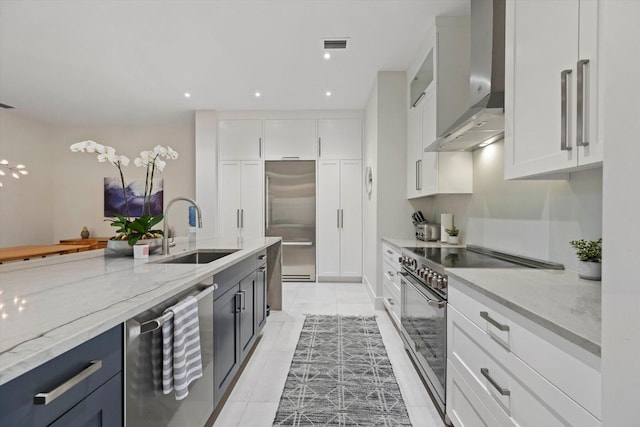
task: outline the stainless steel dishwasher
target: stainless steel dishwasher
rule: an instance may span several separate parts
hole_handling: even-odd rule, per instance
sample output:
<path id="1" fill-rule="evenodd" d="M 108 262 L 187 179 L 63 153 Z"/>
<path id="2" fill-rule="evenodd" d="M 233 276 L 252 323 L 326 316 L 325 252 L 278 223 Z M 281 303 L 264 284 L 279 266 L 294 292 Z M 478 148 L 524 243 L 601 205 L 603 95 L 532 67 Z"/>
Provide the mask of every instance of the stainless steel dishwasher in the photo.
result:
<path id="1" fill-rule="evenodd" d="M 175 427 L 196 426 L 204 426 L 214 409 L 213 319 L 213 291 L 217 288 L 216 284 L 201 284 L 174 297 L 131 319 L 126 322 L 125 353 L 125 427 L 164 426 Z M 198 309 L 203 375 L 189 386 L 189 394 L 184 400 L 176 401 L 174 393 L 163 395 L 161 378 L 162 366 L 162 345 L 161 326 L 164 321 L 163 311 L 189 295 L 195 296 L 198 301 Z"/>

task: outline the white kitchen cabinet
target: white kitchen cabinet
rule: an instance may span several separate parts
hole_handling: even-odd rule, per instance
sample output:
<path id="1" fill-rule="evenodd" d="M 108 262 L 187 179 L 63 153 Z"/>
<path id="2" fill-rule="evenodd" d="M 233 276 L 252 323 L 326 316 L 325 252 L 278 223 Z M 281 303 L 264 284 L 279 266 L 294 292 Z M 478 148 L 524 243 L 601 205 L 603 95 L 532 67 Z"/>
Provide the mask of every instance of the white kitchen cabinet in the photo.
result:
<path id="1" fill-rule="evenodd" d="M 400 307 L 401 295 L 401 288 L 400 277 L 401 267 L 399 260 L 401 254 L 401 250 L 387 242 L 382 242 L 382 252 L 381 256 L 383 268 L 383 299 L 384 305 L 398 329 L 400 329 L 401 305 Z"/>
<path id="2" fill-rule="evenodd" d="M 569 0 L 553 3 L 530 0 L 518 1 L 508 0 L 506 4 L 505 55 L 505 173 L 506 179 L 552 176 L 560 172 L 568 172 L 602 164 L 603 141 L 599 133 L 599 91 L 598 14 L 599 0 Z"/>
<path id="3" fill-rule="evenodd" d="M 230 160 L 260 160 L 263 156 L 263 121 L 254 119 L 227 119 L 218 121 L 218 132 L 219 160 L 223 161 Z"/>
<path id="4" fill-rule="evenodd" d="M 350 119 L 321 119 L 317 121 L 318 135 L 318 158 L 322 160 L 335 159 L 362 159 L 362 121 L 359 119 Z"/>
<path id="5" fill-rule="evenodd" d="M 450 276 L 447 321 L 447 413 L 451 419 L 465 425 L 463 418 L 469 417 L 471 407 L 482 422 L 476 425 L 507 426 L 600 426 L 601 406 L 601 376 L 599 371 L 575 355 L 581 352 L 577 347 L 565 351 L 564 345 L 575 346 L 571 343 L 563 343 L 562 348 L 557 345 L 561 338 L 546 334 L 544 339 L 535 329 L 523 326 L 528 324 L 518 314 L 468 287 Z"/>
<path id="6" fill-rule="evenodd" d="M 316 156 L 316 121 L 307 119 L 269 119 L 264 121 L 264 138 L 265 160 L 315 160 Z"/>
<path id="7" fill-rule="evenodd" d="M 261 161 L 222 161 L 219 165 L 219 233 L 221 238 L 228 239 L 240 238 L 250 239 L 264 236 L 263 225 L 263 213 L 264 209 L 263 200 L 264 187 L 263 182 L 263 165 Z"/>
<path id="8" fill-rule="evenodd" d="M 318 277 L 327 279 L 343 277 L 347 278 L 358 278 L 362 276 L 362 166 L 360 160 L 320 160 L 318 167 Z"/>
<path id="9" fill-rule="evenodd" d="M 407 199 L 440 194 L 462 194 L 471 193 L 473 189 L 473 163 L 472 152 L 424 152 L 424 147 L 428 146 L 436 139 L 437 117 L 435 92 L 432 85 L 426 91 L 420 103 L 408 111 L 407 178 Z"/>
<path id="10" fill-rule="evenodd" d="M 423 48 L 423 53 L 416 64 L 409 69 L 408 73 L 413 76 L 409 84 L 409 92 L 412 93 L 407 114 L 407 199 L 439 194 L 472 193 L 473 167 L 472 154 L 468 152 L 444 153 L 424 152 L 424 148 L 434 142 L 469 106 L 469 20 L 465 17 L 446 17 L 436 19 Z M 415 90 L 420 79 L 429 81 L 426 88 L 420 92 Z"/>

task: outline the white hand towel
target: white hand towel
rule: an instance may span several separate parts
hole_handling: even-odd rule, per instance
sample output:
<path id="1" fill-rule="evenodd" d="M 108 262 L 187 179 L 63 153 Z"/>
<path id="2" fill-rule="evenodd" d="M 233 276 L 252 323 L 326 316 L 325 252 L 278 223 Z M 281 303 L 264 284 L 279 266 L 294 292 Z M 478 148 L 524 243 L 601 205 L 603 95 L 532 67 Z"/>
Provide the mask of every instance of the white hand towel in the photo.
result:
<path id="1" fill-rule="evenodd" d="M 181 400 L 188 396 L 188 384 L 203 376 L 202 369 L 198 316 L 198 302 L 196 298 L 190 296 L 164 311 L 165 315 L 170 319 L 163 323 L 162 329 L 163 343 L 163 393 L 167 394 L 174 390 L 176 400 Z"/>

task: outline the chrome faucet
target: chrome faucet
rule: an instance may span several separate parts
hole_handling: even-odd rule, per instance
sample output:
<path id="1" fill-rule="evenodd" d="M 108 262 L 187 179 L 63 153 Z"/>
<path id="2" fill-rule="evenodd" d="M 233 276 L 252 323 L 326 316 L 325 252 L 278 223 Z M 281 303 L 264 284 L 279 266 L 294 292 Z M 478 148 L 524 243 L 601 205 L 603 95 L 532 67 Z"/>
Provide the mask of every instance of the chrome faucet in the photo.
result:
<path id="1" fill-rule="evenodd" d="M 164 217 L 163 239 L 162 246 L 162 255 L 169 255 L 169 243 L 167 235 L 169 227 L 168 222 L 168 215 L 170 208 L 174 202 L 179 201 L 184 201 L 188 202 L 196 208 L 197 218 L 198 224 L 198 228 L 202 228 L 201 210 L 199 206 L 196 201 L 190 198 L 184 197 L 176 197 L 169 202 L 165 208 Z"/>

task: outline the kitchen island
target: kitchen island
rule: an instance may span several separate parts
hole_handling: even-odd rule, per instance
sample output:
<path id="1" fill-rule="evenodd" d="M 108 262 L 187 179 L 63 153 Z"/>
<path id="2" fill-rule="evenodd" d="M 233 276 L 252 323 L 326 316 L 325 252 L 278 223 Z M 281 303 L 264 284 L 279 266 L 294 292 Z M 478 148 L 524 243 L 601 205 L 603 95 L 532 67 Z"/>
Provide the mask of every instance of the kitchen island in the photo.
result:
<path id="1" fill-rule="evenodd" d="M 0 266 L 0 386 L 116 326 L 154 306 L 190 288 L 204 280 L 266 249 L 268 258 L 268 303 L 276 310 L 281 308 L 280 238 L 266 238 L 242 241 L 198 238 L 176 238 L 177 245 L 171 249 L 171 256 L 196 249 L 225 249 L 238 251 L 208 264 L 171 264 L 153 263 L 165 257 L 153 254 L 148 260 L 140 260 L 116 255 L 105 249 L 37 260 L 11 263 Z"/>

